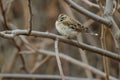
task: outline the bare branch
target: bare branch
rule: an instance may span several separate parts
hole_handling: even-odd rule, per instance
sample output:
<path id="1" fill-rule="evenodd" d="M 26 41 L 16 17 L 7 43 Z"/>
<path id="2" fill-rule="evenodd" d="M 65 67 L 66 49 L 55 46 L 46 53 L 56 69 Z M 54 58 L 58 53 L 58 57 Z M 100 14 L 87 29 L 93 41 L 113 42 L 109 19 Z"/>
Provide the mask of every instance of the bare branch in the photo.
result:
<path id="1" fill-rule="evenodd" d="M 113 0 L 106 0 L 106 5 L 104 13 L 105 17 L 106 15 L 107 17 L 112 15 L 113 8 L 114 2 L 113 4 Z"/>
<path id="2" fill-rule="evenodd" d="M 29 30 L 28 28 L 29 32 L 28 30 L 28 35 L 30 35 L 32 30 L 32 11 L 31 7 L 32 9 L 31 4 L 31 0 L 28 0 L 29 13 L 30 14 L 29 18 L 30 16 L 29 23 Z"/>
<path id="3" fill-rule="evenodd" d="M 88 17 L 89 17 L 94 20 L 98 22 L 102 23 L 108 26 L 109 27 L 113 26 L 112 25 L 110 20 L 108 19 L 103 18 L 85 9 L 79 5 L 78 5 L 71 0 L 64 0 L 68 5 L 69 3 L 70 8 L 71 7 L 77 11 L 83 14 Z"/>
<path id="4" fill-rule="evenodd" d="M 65 80 L 63 70 L 62 68 L 60 59 L 59 55 L 58 46 L 59 41 L 58 37 L 55 41 L 55 46 L 56 58 L 58 66 L 60 73 L 60 74 L 62 78 L 62 80 Z"/>
<path id="5" fill-rule="evenodd" d="M 79 48 L 79 52 L 81 56 L 82 61 L 87 64 L 89 64 L 89 62 L 87 58 L 86 51 Z M 91 71 L 85 69 L 86 74 L 88 78 L 93 78 Z M 81 34 L 80 33 L 77 37 L 77 39 L 79 42 L 83 42 L 83 39 Z"/>
<path id="6" fill-rule="evenodd" d="M 89 51 L 96 52 L 94 53 L 99 54 L 103 56 L 103 55 L 111 58 L 117 61 L 120 61 L 120 55 L 117 54 L 103 49 L 95 47 L 96 46 L 92 46 L 79 42 L 74 40 L 70 40 L 65 38 L 61 36 L 56 35 L 51 33 L 46 32 L 32 31 L 31 34 L 31 36 L 41 37 L 45 38 L 49 38 L 55 40 L 57 37 L 59 40 L 59 41 L 69 44 L 73 46 L 77 46 L 76 47 L 84 49 Z M 26 35 L 27 37 L 27 30 L 12 30 L 10 31 L 6 31 L 0 32 L 0 37 L 4 38 L 14 38 L 15 36 L 22 35 Z M 9 36 L 10 34 L 10 37 Z"/>
<path id="7" fill-rule="evenodd" d="M 40 74 L 42 75 L 36 74 L 0 74 L 0 77 L 9 78 L 23 78 L 21 79 L 25 78 L 28 79 L 32 78 L 33 80 L 33 78 L 38 79 L 50 79 L 54 80 L 58 79 L 56 80 L 61 79 L 61 76 L 57 75 L 44 75 Z M 65 79 L 68 80 L 88 80 L 88 78 L 83 78 L 73 77 L 65 76 Z M 100 80 L 98 79 L 89 79 L 92 80 Z"/>
<path id="8" fill-rule="evenodd" d="M 0 5 L 2 13 L 4 25 L 4 29 L 6 30 L 10 30 L 10 28 L 9 28 L 6 16 L 6 13 L 11 5 L 12 1 L 11 2 L 7 8 L 6 9 L 5 11 L 2 1 L 3 0 L 0 0 Z M 14 38 L 10 41 L 12 41 L 14 45 L 18 50 L 17 54 L 20 50 L 20 47 L 19 46 L 16 42 Z M 21 54 L 19 55 L 21 59 L 24 66 L 25 67 L 23 67 L 26 72 L 28 72 L 25 66 L 25 64 L 23 56 Z M 12 67 L 14 62 L 14 60 L 11 64 Z M 16 53 L 15 55 L 17 55 Z M 10 68 L 12 68 L 11 66 Z M 10 38 L 10 37 L 9 36 L 9 38 Z"/>
<path id="9" fill-rule="evenodd" d="M 100 8 L 99 5 L 93 3 L 88 0 L 80 0 L 83 2 L 91 7 L 91 6 L 99 9 Z"/>
<path id="10" fill-rule="evenodd" d="M 104 12 L 104 15 L 103 16 L 107 19 L 111 19 L 108 17 L 111 17 L 113 13 L 113 4 L 114 6 L 113 0 L 106 0 L 106 4 Z M 106 43 L 108 39 L 106 37 L 106 33 L 109 29 L 104 25 L 102 25 L 101 39 L 101 45 L 103 49 L 107 49 L 106 45 L 107 47 L 107 44 Z M 111 80 L 109 79 L 110 71 L 109 62 L 109 58 L 105 56 L 103 56 L 103 59 L 104 69 L 106 73 L 106 77 L 105 80 Z"/>
<path id="11" fill-rule="evenodd" d="M 9 28 L 7 24 L 6 15 L 3 5 L 2 0 L 0 0 L 0 6 L 2 13 L 3 20 L 4 24 L 4 29 L 6 30 L 7 29 L 8 31 Z"/>
<path id="12" fill-rule="evenodd" d="M 64 59 L 75 65 L 76 65 L 85 69 L 87 69 L 96 74 L 97 74 L 102 77 L 105 77 L 105 73 L 104 73 L 101 71 L 87 64 L 77 60 L 69 56 L 65 55 L 63 54 L 65 53 L 59 53 L 60 58 Z M 37 49 L 37 51 L 39 54 L 43 54 L 51 56 L 55 56 L 54 57 L 56 56 L 55 52 L 48 51 L 39 49 L 38 51 Z M 20 54 L 35 54 L 36 51 L 25 51 L 21 51 Z M 110 75 L 110 79 L 113 80 L 117 80 L 117 79 L 111 76 Z M 36 52 L 36 54 L 37 54 L 37 53 Z"/>
<path id="13" fill-rule="evenodd" d="M 100 0 L 97 0 L 97 2 L 100 8 L 101 12 L 104 12 L 104 6 L 103 8 L 102 4 Z"/>
<path id="14" fill-rule="evenodd" d="M 31 74 L 35 73 L 39 68 L 40 70 L 40 67 L 48 61 L 50 60 L 51 56 L 49 56 L 49 55 L 45 57 L 42 61 L 38 62 L 37 61 L 37 65 L 36 63 L 35 66 L 33 68 L 30 72 Z"/>

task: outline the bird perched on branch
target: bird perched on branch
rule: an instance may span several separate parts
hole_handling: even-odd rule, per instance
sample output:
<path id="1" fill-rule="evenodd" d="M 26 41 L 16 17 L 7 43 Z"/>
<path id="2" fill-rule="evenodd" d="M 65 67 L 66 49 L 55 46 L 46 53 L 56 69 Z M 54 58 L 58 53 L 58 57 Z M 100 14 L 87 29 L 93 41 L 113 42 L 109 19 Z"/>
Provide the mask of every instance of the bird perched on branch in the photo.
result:
<path id="1" fill-rule="evenodd" d="M 60 14 L 58 17 L 58 18 L 55 23 L 56 28 L 59 33 L 68 38 L 73 38 L 77 36 L 80 32 L 85 31 L 86 31 L 87 27 L 84 27 L 81 23 L 76 20 L 71 18 L 68 16 L 64 14 Z"/>

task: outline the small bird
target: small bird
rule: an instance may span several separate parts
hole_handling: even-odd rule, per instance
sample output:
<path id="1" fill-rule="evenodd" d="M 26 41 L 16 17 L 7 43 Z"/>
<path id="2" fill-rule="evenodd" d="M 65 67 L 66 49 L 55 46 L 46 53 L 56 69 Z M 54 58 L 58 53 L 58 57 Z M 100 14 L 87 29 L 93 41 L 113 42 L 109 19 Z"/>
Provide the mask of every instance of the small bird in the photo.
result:
<path id="1" fill-rule="evenodd" d="M 60 14 L 58 17 L 58 18 L 55 23 L 56 28 L 59 33 L 68 38 L 73 38 L 77 36 L 80 32 L 85 31 L 86 31 L 87 28 L 82 25 L 81 23 L 76 20 L 71 18 L 68 16 L 64 14 Z"/>

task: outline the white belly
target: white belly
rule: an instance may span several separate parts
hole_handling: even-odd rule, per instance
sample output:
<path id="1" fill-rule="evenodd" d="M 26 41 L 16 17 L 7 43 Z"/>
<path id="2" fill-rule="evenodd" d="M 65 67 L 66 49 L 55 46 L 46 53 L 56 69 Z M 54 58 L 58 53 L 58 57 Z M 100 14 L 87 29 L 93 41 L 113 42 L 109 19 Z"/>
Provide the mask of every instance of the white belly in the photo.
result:
<path id="1" fill-rule="evenodd" d="M 56 21 L 56 23 L 55 23 L 57 31 L 64 36 L 69 37 L 67 38 L 72 38 L 76 36 L 77 36 L 78 32 L 76 31 L 75 31 L 67 26 L 65 26 L 60 22 Z"/>

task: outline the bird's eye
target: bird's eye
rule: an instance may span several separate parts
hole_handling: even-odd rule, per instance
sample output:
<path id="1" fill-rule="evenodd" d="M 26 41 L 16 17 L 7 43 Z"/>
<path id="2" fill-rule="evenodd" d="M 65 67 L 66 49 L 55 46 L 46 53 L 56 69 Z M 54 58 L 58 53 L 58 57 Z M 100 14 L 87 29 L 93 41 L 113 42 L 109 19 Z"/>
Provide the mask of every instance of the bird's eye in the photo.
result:
<path id="1" fill-rule="evenodd" d="M 61 16 L 60 21 L 63 21 L 65 18 L 66 17 Z"/>
<path id="2" fill-rule="evenodd" d="M 66 17 L 61 17 L 61 19 L 64 19 Z"/>

